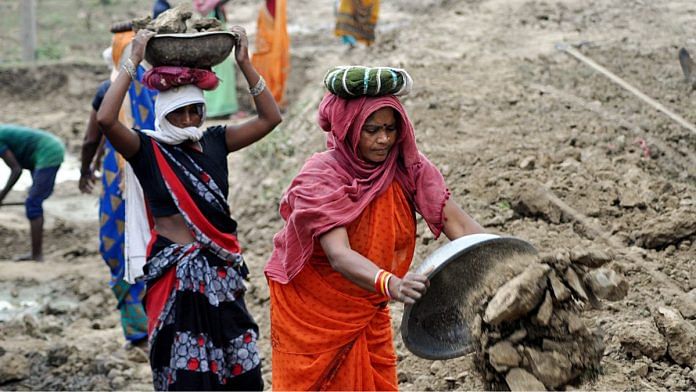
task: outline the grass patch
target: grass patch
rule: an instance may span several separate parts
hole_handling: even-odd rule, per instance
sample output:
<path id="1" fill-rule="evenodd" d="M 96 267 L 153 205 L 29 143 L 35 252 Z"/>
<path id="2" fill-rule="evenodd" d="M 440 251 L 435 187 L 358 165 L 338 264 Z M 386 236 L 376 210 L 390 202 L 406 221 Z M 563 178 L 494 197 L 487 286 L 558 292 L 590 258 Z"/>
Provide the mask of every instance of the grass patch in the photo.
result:
<path id="1" fill-rule="evenodd" d="M 99 59 L 101 51 L 111 44 L 110 26 L 115 22 L 129 20 L 137 16 L 145 16 L 151 13 L 152 1 L 133 0 L 36 0 L 37 34 L 37 59 L 79 59 L 90 58 Z M 0 62 L 6 63 L 21 61 L 22 49 L 21 33 L 22 13 L 21 5 L 21 1 L 0 1 L 0 26 L 4 26 L 0 34 Z"/>

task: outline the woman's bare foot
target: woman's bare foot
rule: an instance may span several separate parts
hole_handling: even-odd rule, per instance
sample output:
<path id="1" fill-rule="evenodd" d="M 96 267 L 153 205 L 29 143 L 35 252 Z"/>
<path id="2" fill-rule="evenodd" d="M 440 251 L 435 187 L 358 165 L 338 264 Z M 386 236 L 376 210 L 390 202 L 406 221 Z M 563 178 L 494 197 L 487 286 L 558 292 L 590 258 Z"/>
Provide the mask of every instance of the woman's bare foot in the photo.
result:
<path id="1" fill-rule="evenodd" d="M 44 255 L 41 255 L 35 256 L 30 253 L 19 255 L 18 255 L 13 258 L 13 260 L 18 262 L 23 261 L 35 261 L 40 262 L 44 261 L 43 256 Z"/>

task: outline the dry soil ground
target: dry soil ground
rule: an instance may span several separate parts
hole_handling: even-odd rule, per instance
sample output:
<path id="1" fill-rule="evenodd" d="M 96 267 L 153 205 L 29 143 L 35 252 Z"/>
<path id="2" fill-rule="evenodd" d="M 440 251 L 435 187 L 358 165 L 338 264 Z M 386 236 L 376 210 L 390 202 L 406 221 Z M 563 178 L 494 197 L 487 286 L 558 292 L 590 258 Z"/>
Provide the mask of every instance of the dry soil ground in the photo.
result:
<path id="1" fill-rule="evenodd" d="M 696 371 L 655 352 L 652 358 L 625 349 L 621 343 L 636 335 L 649 347 L 665 340 L 652 323 L 657 306 L 673 306 L 696 328 L 696 182 L 696 136 L 575 59 L 555 49 L 557 41 L 579 45 L 579 50 L 694 123 L 696 97 L 684 81 L 676 58 L 679 47 L 695 48 L 696 4 L 688 0 L 659 1 L 629 0 L 410 0 L 383 2 L 376 45 L 347 51 L 333 36 L 331 2 L 292 0 L 287 14 L 292 42 L 292 72 L 289 88 L 290 105 L 281 126 L 263 141 L 231 157 L 231 203 L 252 272 L 248 302 L 261 327 L 266 386 L 270 388 L 268 291 L 261 271 L 271 248 L 271 236 L 282 226 L 276 208 L 281 194 L 306 157 L 322 148 L 323 135 L 315 123 L 316 109 L 323 92 L 320 80 L 329 66 L 347 63 L 406 67 L 415 81 L 413 92 L 404 101 L 415 127 L 420 148 L 441 168 L 457 201 L 491 232 L 525 238 L 544 252 L 596 243 L 606 247 L 615 257 L 610 267 L 625 274 L 631 285 L 628 297 L 584 314 L 587 323 L 603 329 L 606 349 L 600 373 L 588 375 L 576 387 L 584 389 L 636 390 L 655 389 L 685 390 L 696 388 Z M 108 271 L 97 251 L 97 195 L 80 195 L 67 167 L 55 193 L 47 203 L 46 263 L 13 263 L 10 256 L 27 250 L 28 226 L 21 207 L 0 208 L 0 302 L 0 374 L 15 371 L 14 380 L 0 386 L 4 389 L 151 389 L 147 359 L 137 350 L 125 351 L 114 301 L 107 285 Z M 61 61 L 35 66 L 3 64 L 0 70 L 0 120 L 51 130 L 65 141 L 71 154 L 77 155 L 91 98 L 107 69 L 96 61 L 109 36 L 104 34 L 104 43 L 73 45 Z M 397 334 L 400 388 L 407 390 L 482 389 L 486 386 L 474 368 L 473 355 L 449 361 L 426 361 L 407 352 Z M 124 1 L 129 9 L 113 5 L 107 16 L 97 1 L 81 1 L 72 12 L 82 27 L 88 17 L 97 25 L 147 12 L 150 1 Z M 232 2 L 230 22 L 244 25 L 253 37 L 258 2 Z M 421 222 L 415 265 L 445 240 L 435 240 Z M 399 327 L 402 305 L 392 305 L 395 330 Z M 542 200 L 531 211 L 519 200 L 530 200 Z M 18 7 L 7 3 L 0 12 L 17 14 Z M 24 192 L 18 188 L 9 198 L 21 200 Z M 564 208 L 547 200 L 561 200 Z"/>

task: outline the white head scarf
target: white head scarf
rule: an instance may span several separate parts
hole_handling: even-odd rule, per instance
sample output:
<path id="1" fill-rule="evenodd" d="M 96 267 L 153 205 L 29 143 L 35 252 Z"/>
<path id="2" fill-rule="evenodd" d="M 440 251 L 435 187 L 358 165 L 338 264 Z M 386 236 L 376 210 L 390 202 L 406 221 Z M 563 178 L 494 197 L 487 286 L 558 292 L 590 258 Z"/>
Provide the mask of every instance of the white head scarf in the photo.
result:
<path id="1" fill-rule="evenodd" d="M 203 127 L 193 127 L 179 128 L 170 123 L 166 118 L 166 115 L 179 108 L 193 104 L 203 104 L 203 114 L 201 120 L 201 125 L 205 120 L 205 102 L 203 90 L 193 85 L 185 85 L 158 93 L 155 103 L 155 130 L 143 130 L 142 132 L 158 141 L 172 145 L 176 145 L 189 140 L 196 142 L 202 138 L 204 131 Z"/>
<path id="2" fill-rule="evenodd" d="M 115 67 L 114 66 L 112 58 L 112 47 L 108 47 L 102 51 L 102 57 L 105 62 L 110 70 L 111 70 Z"/>

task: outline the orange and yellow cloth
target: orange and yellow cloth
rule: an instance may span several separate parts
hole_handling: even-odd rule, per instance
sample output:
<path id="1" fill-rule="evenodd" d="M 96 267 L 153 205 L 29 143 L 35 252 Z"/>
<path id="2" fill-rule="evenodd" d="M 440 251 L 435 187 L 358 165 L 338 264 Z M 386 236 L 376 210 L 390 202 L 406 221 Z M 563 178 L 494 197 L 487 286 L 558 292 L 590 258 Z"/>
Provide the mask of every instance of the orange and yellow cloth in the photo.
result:
<path id="1" fill-rule="evenodd" d="M 320 246 L 316 244 L 312 257 L 299 274 L 286 284 L 269 279 L 271 298 L 271 326 L 273 385 L 275 390 L 397 390 L 396 362 L 387 297 L 363 289 L 348 280 L 332 268 Z M 383 193 L 373 200 L 353 222 L 346 226 L 351 247 L 383 269 L 403 278 L 410 267 L 415 247 L 415 217 L 413 208 L 401 186 L 395 180 Z"/>
<path id="2" fill-rule="evenodd" d="M 337 7 L 336 14 L 336 18 L 335 35 L 340 37 L 345 36 L 351 36 L 367 45 L 371 45 L 375 40 L 375 28 L 378 20 L 380 0 L 340 0 Z"/>
<path id="3" fill-rule="evenodd" d="M 258 18 L 257 27 L 256 49 L 252 57 L 252 63 L 261 76 L 265 79 L 267 86 L 278 104 L 282 108 L 286 107 L 285 96 L 286 83 L 290 68 L 289 49 L 290 41 L 287 31 L 286 0 L 276 0 L 274 1 L 267 1 L 261 7 Z"/>

